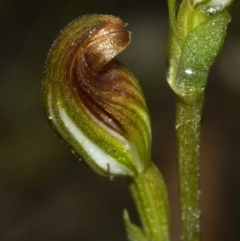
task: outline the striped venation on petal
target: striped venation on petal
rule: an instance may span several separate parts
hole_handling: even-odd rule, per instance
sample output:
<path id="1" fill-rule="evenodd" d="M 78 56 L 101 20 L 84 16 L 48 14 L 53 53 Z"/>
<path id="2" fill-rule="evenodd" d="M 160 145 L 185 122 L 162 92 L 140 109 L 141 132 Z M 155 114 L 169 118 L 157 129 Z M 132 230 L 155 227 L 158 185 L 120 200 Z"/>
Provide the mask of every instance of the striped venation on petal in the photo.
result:
<path id="1" fill-rule="evenodd" d="M 88 153 L 78 141 L 71 141 L 73 133 L 69 132 L 69 128 L 61 117 L 70 118 L 82 132 L 96 144 L 101 143 L 101 149 L 122 164 L 128 163 L 129 173 L 135 173 L 141 171 L 144 165 L 140 159 L 139 155 L 143 154 L 143 160 L 149 161 L 150 126 L 149 122 L 147 109 L 139 85 L 132 75 L 123 65 L 113 58 L 129 44 L 130 40 L 130 34 L 125 28 L 125 23 L 118 18 L 107 15 L 87 15 L 69 24 L 61 33 L 60 37 L 56 40 L 48 57 L 47 72 L 45 79 L 51 79 L 51 86 L 47 87 L 51 97 L 48 102 L 49 107 L 55 127 L 70 143 L 74 149 L 81 149 L 79 153 L 84 159 L 89 159 Z M 124 144 L 124 148 L 120 151 L 116 151 L 114 147 L 109 148 L 109 143 L 118 147 Z M 90 163 L 94 168 L 98 169 L 97 164 Z M 135 156 L 130 158 L 129 150 Z M 58 109 L 54 106 L 57 102 Z"/>

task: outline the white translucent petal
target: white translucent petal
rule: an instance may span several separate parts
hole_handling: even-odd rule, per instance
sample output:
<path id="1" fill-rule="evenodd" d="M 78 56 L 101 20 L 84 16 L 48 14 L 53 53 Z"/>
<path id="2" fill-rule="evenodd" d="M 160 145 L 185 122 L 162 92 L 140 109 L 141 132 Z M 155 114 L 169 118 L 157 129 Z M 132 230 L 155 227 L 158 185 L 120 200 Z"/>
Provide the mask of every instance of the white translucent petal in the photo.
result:
<path id="1" fill-rule="evenodd" d="M 57 105 L 57 108 L 62 120 L 70 133 L 81 146 L 85 149 L 88 154 L 95 162 L 100 168 L 113 175 L 121 174 L 122 175 L 133 175 L 132 171 L 123 165 L 119 164 L 115 159 L 105 153 L 95 144 L 86 137 L 83 133 L 74 123 L 68 115 L 61 106 L 62 105 Z M 131 143 L 126 139 L 118 133 L 114 131 L 99 121 L 90 113 L 88 113 L 91 117 L 100 127 L 104 129 L 117 139 L 124 143 L 126 151 L 130 151 L 134 157 L 135 162 L 138 170 L 140 173 L 143 169 L 143 166 L 141 162 L 137 151 L 135 145 Z M 53 110 L 52 95 L 49 89 L 48 106 L 49 115 L 48 117 L 58 131 L 64 138 L 68 134 L 64 132 L 59 124 Z"/>
<path id="2" fill-rule="evenodd" d="M 131 143 L 124 137 L 117 132 L 113 130 L 106 125 L 102 122 L 100 121 L 86 109 L 87 114 L 91 117 L 92 120 L 98 124 L 101 128 L 105 130 L 114 137 L 116 138 L 123 143 L 124 143 L 125 149 L 131 153 L 133 157 L 137 168 L 140 173 L 144 168 L 144 167 L 139 157 L 138 152 L 136 146 L 132 143 Z"/>
<path id="3" fill-rule="evenodd" d="M 202 4 L 208 7 L 214 8 L 216 10 L 220 10 L 227 6 L 233 2 L 233 0 L 212 0 L 208 2 L 209 3 Z M 194 0 L 193 3 L 195 5 L 205 1 L 201 0 Z"/>
<path id="4" fill-rule="evenodd" d="M 88 154 L 94 161 L 102 170 L 106 170 L 106 174 L 108 172 L 112 175 L 118 175 L 116 174 L 127 175 L 133 175 L 133 173 L 131 170 L 115 161 L 112 157 L 108 155 L 104 152 L 95 144 L 86 137 L 82 131 L 78 129 L 78 128 L 74 123 L 69 117 L 63 108 L 59 108 L 59 112 L 61 116 L 61 119 L 65 121 L 64 122 L 65 125 L 78 143 L 83 147 Z"/>

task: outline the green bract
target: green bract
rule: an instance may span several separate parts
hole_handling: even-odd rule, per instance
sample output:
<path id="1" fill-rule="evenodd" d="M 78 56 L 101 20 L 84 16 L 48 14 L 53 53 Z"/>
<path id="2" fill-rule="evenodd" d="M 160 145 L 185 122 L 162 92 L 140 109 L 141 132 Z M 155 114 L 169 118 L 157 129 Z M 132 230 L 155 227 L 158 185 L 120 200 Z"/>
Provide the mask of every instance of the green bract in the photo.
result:
<path id="1" fill-rule="evenodd" d="M 208 74 L 211 67 L 215 59 L 219 54 L 221 52 L 226 33 L 227 26 L 230 21 L 231 17 L 227 10 L 218 11 L 211 14 L 193 6 L 189 1 L 183 1 L 179 9 L 176 20 L 175 21 L 175 16 L 170 13 L 170 19 L 172 23 L 170 26 L 170 31 L 171 35 L 168 54 L 169 56 L 169 65 L 167 78 L 170 85 L 177 95 L 179 95 L 182 99 L 188 103 L 194 103 L 202 98 L 204 91 Z M 197 1 L 199 5 L 200 1 Z M 202 1 L 202 6 L 204 1 Z"/>
<path id="2" fill-rule="evenodd" d="M 230 14 L 226 11 L 221 11 L 208 19 L 201 24 L 189 33 L 185 39 L 183 46 L 181 50 L 181 56 L 177 59 L 173 59 L 174 69 L 170 69 L 171 75 L 169 75 L 168 81 L 173 90 L 187 102 L 192 103 L 199 100 L 204 93 L 207 77 L 210 69 L 215 59 L 221 51 L 224 40 L 226 35 L 226 31 L 227 25 L 230 20 Z M 173 70 L 175 71 L 173 74 Z"/>
<path id="3" fill-rule="evenodd" d="M 136 79 L 124 66 L 113 58 L 130 43 L 130 34 L 125 28 L 125 24 L 118 18 L 107 15 L 87 15 L 72 22 L 63 30 L 50 51 L 47 61 L 43 87 L 43 102 L 50 124 L 75 151 L 81 157 L 98 173 L 109 176 L 116 175 L 124 175 L 133 176 L 143 171 L 150 161 L 150 151 L 151 139 L 149 115 L 141 89 Z"/>

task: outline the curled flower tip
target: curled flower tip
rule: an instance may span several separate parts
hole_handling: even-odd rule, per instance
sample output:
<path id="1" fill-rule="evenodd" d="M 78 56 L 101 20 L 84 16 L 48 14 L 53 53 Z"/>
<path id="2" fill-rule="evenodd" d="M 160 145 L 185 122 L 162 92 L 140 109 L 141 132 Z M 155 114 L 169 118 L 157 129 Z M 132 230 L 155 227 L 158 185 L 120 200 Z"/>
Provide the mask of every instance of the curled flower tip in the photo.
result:
<path id="1" fill-rule="evenodd" d="M 117 17 L 106 15 L 97 15 L 93 14 L 81 17 L 70 23 L 61 33 L 53 45 L 48 55 L 43 86 L 43 102 L 47 116 L 51 125 L 74 150 L 82 158 L 96 171 L 102 175 L 122 175 L 133 176 L 143 171 L 150 161 L 150 151 L 151 139 L 149 115 L 141 89 L 136 79 L 123 65 L 113 58 L 125 48 L 130 43 L 130 34 L 125 28 L 125 23 Z"/>

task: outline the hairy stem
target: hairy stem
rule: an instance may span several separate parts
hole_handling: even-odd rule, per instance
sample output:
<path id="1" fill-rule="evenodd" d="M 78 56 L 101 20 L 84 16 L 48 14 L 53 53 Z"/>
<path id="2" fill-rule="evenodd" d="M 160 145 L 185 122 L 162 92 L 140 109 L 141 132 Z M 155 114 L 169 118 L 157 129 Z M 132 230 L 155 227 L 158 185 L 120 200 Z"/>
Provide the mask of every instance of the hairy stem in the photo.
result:
<path id="1" fill-rule="evenodd" d="M 178 162 L 179 182 L 179 186 L 181 207 L 182 229 L 182 240 L 187 241 L 200 241 L 200 215 L 201 213 L 199 205 L 200 192 L 199 185 L 199 165 L 200 143 L 200 128 L 202 112 L 203 99 L 193 105 L 188 104 L 178 97 L 177 96 L 176 115 L 176 129 L 178 145 Z"/>

